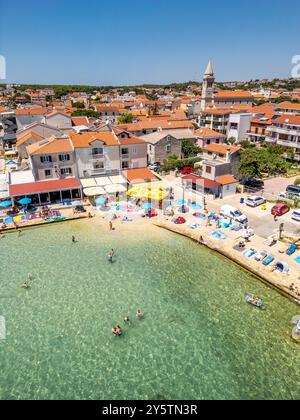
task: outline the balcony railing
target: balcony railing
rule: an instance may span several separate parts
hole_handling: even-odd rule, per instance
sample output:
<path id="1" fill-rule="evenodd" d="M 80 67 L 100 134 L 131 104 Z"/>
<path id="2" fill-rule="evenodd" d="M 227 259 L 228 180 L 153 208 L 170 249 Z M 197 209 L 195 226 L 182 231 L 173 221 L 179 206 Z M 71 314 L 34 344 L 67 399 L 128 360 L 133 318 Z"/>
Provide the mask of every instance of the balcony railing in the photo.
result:
<path id="1" fill-rule="evenodd" d="M 121 158 L 124 159 L 128 159 L 129 158 L 129 154 L 121 154 Z"/>
<path id="2" fill-rule="evenodd" d="M 291 129 L 278 127 L 274 126 L 273 126 L 269 128 L 270 132 L 273 132 L 282 134 L 291 135 L 300 136 L 300 128 L 299 130 L 295 130 Z"/>

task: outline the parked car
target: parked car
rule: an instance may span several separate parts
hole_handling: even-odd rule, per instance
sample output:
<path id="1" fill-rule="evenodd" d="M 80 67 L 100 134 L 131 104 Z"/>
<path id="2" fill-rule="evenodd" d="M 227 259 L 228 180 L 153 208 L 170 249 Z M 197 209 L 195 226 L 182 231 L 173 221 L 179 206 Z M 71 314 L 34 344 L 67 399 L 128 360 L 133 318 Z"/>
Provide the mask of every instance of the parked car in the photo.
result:
<path id="1" fill-rule="evenodd" d="M 236 221 L 240 223 L 245 224 L 248 222 L 247 216 L 246 216 L 243 214 L 236 208 L 232 206 L 228 205 L 223 205 L 220 209 L 220 215 L 225 216 L 231 218 Z"/>
<path id="2" fill-rule="evenodd" d="M 277 204 L 273 206 L 271 210 L 271 214 L 275 216 L 281 216 L 285 214 L 290 211 L 290 209 L 288 205 L 281 203 L 277 203 Z"/>
<path id="3" fill-rule="evenodd" d="M 151 170 L 155 171 L 155 172 L 159 171 L 160 167 L 160 164 L 157 162 L 156 162 L 152 164 L 147 165 L 149 166 L 147 167 Z"/>
<path id="4" fill-rule="evenodd" d="M 286 188 L 286 192 L 288 196 L 290 194 L 297 197 L 300 197 L 300 185 L 290 185 Z"/>
<path id="5" fill-rule="evenodd" d="M 300 221 L 300 209 L 297 209 L 299 210 L 295 210 L 292 214 L 291 217 L 293 220 Z"/>
<path id="6" fill-rule="evenodd" d="M 266 203 L 266 199 L 264 197 L 260 196 L 249 196 L 245 201 L 246 205 L 247 205 L 251 207 L 256 207 L 262 205 Z"/>
<path id="7" fill-rule="evenodd" d="M 192 173 L 192 168 L 190 166 L 186 166 L 184 167 L 180 170 L 180 173 L 183 175 L 188 175 Z"/>

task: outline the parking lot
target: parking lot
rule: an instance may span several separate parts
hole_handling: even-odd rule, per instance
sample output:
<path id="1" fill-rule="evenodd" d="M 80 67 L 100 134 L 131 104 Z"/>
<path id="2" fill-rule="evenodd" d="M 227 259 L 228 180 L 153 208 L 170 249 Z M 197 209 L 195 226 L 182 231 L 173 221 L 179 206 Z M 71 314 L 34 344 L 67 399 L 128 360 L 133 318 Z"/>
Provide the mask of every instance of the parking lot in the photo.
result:
<path id="1" fill-rule="evenodd" d="M 275 222 L 273 217 L 271 213 L 271 209 L 274 204 L 268 203 L 266 205 L 266 210 L 263 210 L 261 206 L 254 208 L 250 207 L 245 204 L 240 204 L 240 198 L 242 197 L 246 199 L 247 195 L 235 195 L 235 196 L 224 198 L 226 199 L 218 199 L 213 202 L 212 206 L 217 209 L 225 204 L 229 204 L 237 208 L 248 217 L 249 226 L 254 229 L 256 234 L 265 238 L 266 238 L 275 233 L 278 233 L 280 224 L 284 222 L 284 229 L 286 233 L 291 233 L 300 236 L 300 222 L 295 221 L 291 219 L 292 210 L 288 213 L 277 218 L 279 219 Z"/>

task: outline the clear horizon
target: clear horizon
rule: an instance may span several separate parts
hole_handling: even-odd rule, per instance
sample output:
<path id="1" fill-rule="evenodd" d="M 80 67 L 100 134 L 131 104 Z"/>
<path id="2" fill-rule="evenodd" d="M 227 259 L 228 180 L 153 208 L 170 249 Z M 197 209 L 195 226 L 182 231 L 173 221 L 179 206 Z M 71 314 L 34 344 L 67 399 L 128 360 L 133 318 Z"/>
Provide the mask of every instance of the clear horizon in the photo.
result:
<path id="1" fill-rule="evenodd" d="M 51 1 L 51 9 L 42 10 L 38 1 L 34 0 L 25 3 L 16 0 L 15 5 L 17 12 L 13 16 L 8 3 L 1 4 L 0 29 L 0 54 L 6 58 L 6 78 L 0 83 L 114 86 L 136 86 L 144 84 L 159 84 L 182 83 L 190 81 L 201 81 L 208 61 L 212 59 L 217 82 L 244 81 L 259 79 L 290 78 L 292 69 L 292 57 L 300 53 L 298 27 L 299 1 L 287 0 L 284 9 L 280 0 L 274 0 L 271 5 L 263 4 L 257 0 L 245 5 L 236 0 L 225 3 L 218 1 L 214 8 L 194 0 L 183 2 L 179 0 L 167 1 L 159 5 L 153 0 L 138 1 L 130 0 L 126 6 L 120 0 L 110 3 L 93 0 L 85 7 L 77 2 L 67 0 L 62 3 L 55 0 Z M 279 29 L 285 24 L 284 32 Z"/>

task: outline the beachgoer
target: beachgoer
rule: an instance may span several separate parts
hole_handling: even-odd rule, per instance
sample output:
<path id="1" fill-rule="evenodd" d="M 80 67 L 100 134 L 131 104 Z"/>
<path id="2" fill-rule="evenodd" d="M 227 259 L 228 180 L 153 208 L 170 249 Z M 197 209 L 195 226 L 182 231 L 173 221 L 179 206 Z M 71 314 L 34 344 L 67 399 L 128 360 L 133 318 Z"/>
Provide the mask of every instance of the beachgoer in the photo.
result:
<path id="1" fill-rule="evenodd" d="M 112 254 L 108 254 L 107 259 L 108 262 L 112 264 L 113 262 L 113 255 Z"/>
<path id="2" fill-rule="evenodd" d="M 111 232 L 113 230 L 113 226 L 112 221 L 109 221 L 109 226 Z"/>
<path id="3" fill-rule="evenodd" d="M 72 236 L 72 243 L 76 243 L 76 241 L 75 236 Z"/>
<path id="4" fill-rule="evenodd" d="M 116 252 L 114 249 L 111 249 L 111 256 L 114 257 Z"/>
<path id="5" fill-rule="evenodd" d="M 278 218 L 278 217 L 275 213 L 274 218 L 274 222 L 277 222 Z"/>
<path id="6" fill-rule="evenodd" d="M 28 279 L 32 279 L 33 277 L 34 276 L 30 273 L 28 273 Z"/>
<path id="7" fill-rule="evenodd" d="M 130 320 L 128 315 L 125 315 L 124 318 L 124 324 L 126 324 L 130 323 Z"/>
<path id="8" fill-rule="evenodd" d="M 27 282 L 23 282 L 25 283 L 22 283 L 20 287 L 24 289 L 28 289 L 29 287 L 29 286 Z"/>
<path id="9" fill-rule="evenodd" d="M 90 218 L 92 218 L 93 217 L 91 213 L 89 211 L 88 216 Z"/>
<path id="10" fill-rule="evenodd" d="M 116 326 L 117 332 L 117 333 L 119 336 L 122 335 L 122 330 L 120 326 L 118 325 Z"/>
<path id="11" fill-rule="evenodd" d="M 18 237 L 19 237 L 23 234 L 22 233 L 19 229 L 18 233 Z"/>
<path id="12" fill-rule="evenodd" d="M 118 335 L 118 331 L 116 327 L 112 327 L 112 332 L 116 337 Z"/>
<path id="13" fill-rule="evenodd" d="M 137 310 L 136 314 L 136 318 L 140 320 L 143 316 L 143 313 L 139 310 Z"/>
<path id="14" fill-rule="evenodd" d="M 199 243 L 203 243 L 204 241 L 204 239 L 202 235 L 200 235 L 199 239 Z"/>

